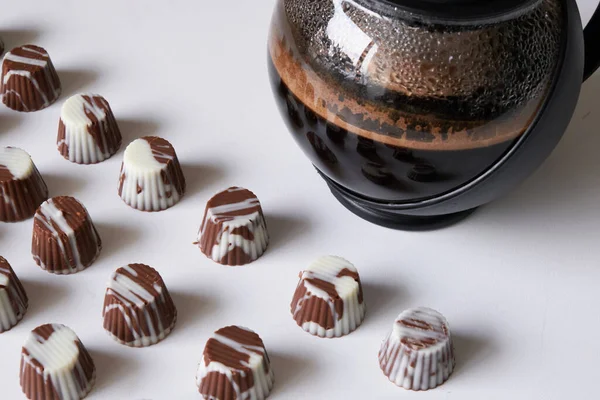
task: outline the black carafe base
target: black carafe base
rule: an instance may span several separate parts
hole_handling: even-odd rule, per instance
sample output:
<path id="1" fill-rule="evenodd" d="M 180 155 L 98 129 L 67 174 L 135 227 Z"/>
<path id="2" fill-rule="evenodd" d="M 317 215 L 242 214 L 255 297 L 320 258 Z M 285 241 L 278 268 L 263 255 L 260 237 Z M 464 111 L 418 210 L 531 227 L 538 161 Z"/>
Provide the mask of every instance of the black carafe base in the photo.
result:
<path id="1" fill-rule="evenodd" d="M 364 199 L 336 183 L 316 169 L 326 182 L 335 198 L 345 207 L 354 214 L 372 223 L 385 227 L 398 230 L 411 231 L 426 231 L 437 230 L 451 226 L 461 221 L 471 215 L 477 208 L 451 214 L 427 216 L 411 215 L 405 214 L 400 210 L 397 211 L 392 209 L 389 204 L 371 201 Z"/>

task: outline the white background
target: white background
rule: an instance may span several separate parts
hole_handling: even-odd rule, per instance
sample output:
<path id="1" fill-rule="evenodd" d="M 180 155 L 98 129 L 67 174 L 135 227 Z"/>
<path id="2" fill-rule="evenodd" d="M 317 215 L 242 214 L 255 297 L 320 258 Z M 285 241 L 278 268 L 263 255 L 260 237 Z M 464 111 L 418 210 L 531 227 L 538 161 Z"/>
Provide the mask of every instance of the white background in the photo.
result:
<path id="1" fill-rule="evenodd" d="M 10 261 L 31 298 L 29 310 L 20 325 L 0 336 L 0 399 L 21 399 L 18 377 L 21 344 L 30 330 L 43 323 L 60 322 L 73 328 L 90 351 L 97 365 L 97 384 L 89 399 L 160 400 L 199 398 L 193 379 L 206 340 L 214 330 L 233 323 L 248 326 L 263 336 L 277 376 L 272 399 L 442 399 L 479 400 L 596 398 L 600 371 L 600 128 L 599 100 L 591 96 L 600 89 L 600 76 L 587 83 L 569 132 L 546 164 L 518 190 L 480 211 L 460 225 L 439 232 L 409 233 L 388 230 L 357 219 L 336 202 L 284 127 L 271 96 L 266 70 L 266 39 L 273 1 L 95 1 L 4 1 L 0 11 L 0 34 L 9 48 L 30 42 L 48 49 L 63 81 L 64 95 L 51 108 L 32 114 L 20 114 L 0 106 L 0 145 L 20 146 L 30 152 L 54 195 L 74 195 L 87 206 L 105 243 L 100 259 L 86 271 L 72 276 L 52 276 L 35 265 L 30 254 L 32 221 L 0 226 L 0 253 Z M 147 214 L 128 208 L 115 193 L 122 153 L 96 166 L 78 166 L 63 160 L 54 147 L 61 102 L 78 91 L 99 92 L 109 100 L 122 128 L 125 145 L 140 135 L 160 135 L 172 141 L 185 168 L 189 191 L 181 203 L 166 212 Z M 454 332 L 458 366 L 450 380 L 440 388 L 426 393 L 409 393 L 389 383 L 377 367 L 378 346 L 400 311 L 420 305 L 436 308 L 446 316 Z M 130 262 L 144 262 L 160 270 L 179 310 L 178 326 L 164 342 L 148 349 L 132 349 L 116 344 L 102 329 L 101 311 L 106 280 L 114 269 Z M 363 326 L 348 337 L 334 340 L 317 339 L 297 328 L 288 310 L 300 269 L 324 253 L 344 256 L 358 267 L 364 283 L 368 314 Z M 207 198 L 230 185 L 244 185 L 257 193 L 267 215 L 272 241 L 268 252 L 257 262 L 246 268 L 225 268 L 208 261 L 193 244 Z M 598 1 L 581 1 L 588 16 Z"/>

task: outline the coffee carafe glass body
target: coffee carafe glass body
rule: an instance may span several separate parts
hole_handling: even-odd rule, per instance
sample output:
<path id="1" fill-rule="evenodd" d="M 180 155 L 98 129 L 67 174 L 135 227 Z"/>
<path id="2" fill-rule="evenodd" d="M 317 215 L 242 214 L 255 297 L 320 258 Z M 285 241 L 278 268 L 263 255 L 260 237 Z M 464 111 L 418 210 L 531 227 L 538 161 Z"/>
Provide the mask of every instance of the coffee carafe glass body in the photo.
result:
<path id="1" fill-rule="evenodd" d="M 565 2 L 561 0 L 524 1 L 521 5 L 498 15 L 450 22 L 396 6 L 403 1 L 381 0 L 279 0 L 273 18 L 268 42 L 270 78 L 279 108 L 294 138 L 327 181 L 357 199 L 401 208 L 443 197 L 475 180 L 499 162 L 523 136 L 537 118 L 554 86 L 564 50 L 568 20 L 565 15 Z"/>

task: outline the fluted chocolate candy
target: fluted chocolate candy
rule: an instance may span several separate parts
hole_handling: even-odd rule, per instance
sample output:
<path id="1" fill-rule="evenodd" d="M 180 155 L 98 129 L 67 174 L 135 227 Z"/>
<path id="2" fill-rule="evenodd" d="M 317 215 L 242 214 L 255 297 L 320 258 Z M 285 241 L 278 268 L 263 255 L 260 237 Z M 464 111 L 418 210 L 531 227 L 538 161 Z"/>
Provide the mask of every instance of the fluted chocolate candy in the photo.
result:
<path id="1" fill-rule="evenodd" d="M 199 365 L 196 377 L 197 385 L 200 393 L 204 399 L 215 400 L 240 400 L 244 399 L 263 400 L 270 394 L 274 381 L 274 375 L 267 352 L 261 339 L 257 334 L 249 329 L 238 326 L 230 326 L 217 330 L 206 343 L 202 360 Z"/>
<path id="2" fill-rule="evenodd" d="M 67 196 L 58 196 L 50 199 L 42 204 L 37 211 L 34 220 L 32 243 L 32 254 L 35 261 L 42 269 L 55 274 L 71 274 L 79 272 L 88 267 L 97 259 L 102 247 L 101 239 L 85 207 L 75 198 Z"/>
<path id="3" fill-rule="evenodd" d="M 63 105 L 59 122 L 57 144 L 58 150 L 64 158 L 78 164 L 93 164 L 101 162 L 109 158 L 117 152 L 121 145 L 122 137 L 118 126 L 109 104 L 102 96 L 91 94 L 78 94 L 69 98 Z"/>
<path id="4" fill-rule="evenodd" d="M 14 49 L 4 56 L 2 67 L 2 78 L 0 89 L 3 99 L 3 103 L 8 107 L 17 111 L 28 112 L 37 111 L 47 107 L 57 100 L 61 92 L 61 86 L 59 78 L 47 52 L 43 48 L 32 45 L 25 45 Z"/>
<path id="5" fill-rule="evenodd" d="M 352 332 L 362 323 L 366 311 L 360 279 L 356 268 L 349 262 L 343 258 L 332 256 L 324 256 L 314 262 L 304 271 L 300 273 L 300 279 L 291 304 L 291 312 L 296 323 L 306 331 L 316 336 L 330 338 L 343 336 Z"/>
<path id="6" fill-rule="evenodd" d="M 391 331 L 383 342 L 379 354 L 380 367 L 390 381 L 403 388 L 416 391 L 432 389 L 444 383 L 453 371 L 455 364 L 454 351 L 449 327 L 445 318 L 438 312 L 428 308 L 416 308 L 407 310 L 400 314 L 396 320 Z"/>
<path id="7" fill-rule="evenodd" d="M 94 363 L 90 355 L 75 333 L 68 327 L 58 324 L 47 324 L 38 327 L 31 332 L 22 349 L 20 373 L 20 383 L 25 396 L 31 400 L 77 400 L 82 399 L 91 391 L 95 381 L 96 371 Z"/>
<path id="8" fill-rule="evenodd" d="M 48 189 L 39 172 L 33 163 L 30 156 L 24 151 L 20 149 L 12 147 L 0 148 L 0 221 L 7 222 L 15 222 L 24 220 L 33 216 L 40 204 L 48 198 Z"/>
<path id="9" fill-rule="evenodd" d="M 177 317 L 177 311 L 169 293 L 159 273 L 149 266 L 142 264 L 130 264 L 116 270 L 110 278 L 106 292 L 103 311 L 104 329 L 119 343 L 132 347 L 144 347 L 154 345 L 166 337 L 174 327 Z"/>
<path id="10" fill-rule="evenodd" d="M 199 231 L 197 243 L 203 253 L 214 261 L 225 265 L 236 266 L 247 264 L 259 258 L 267 248 L 269 239 L 265 220 L 259 200 L 251 191 L 238 187 L 232 187 L 219 193 L 209 200 L 207 204 L 202 224 Z"/>
<path id="11" fill-rule="evenodd" d="M 21 283 L 9 264 L 6 259 L 0 256 L 0 333 L 10 330 L 13 327 L 22 319 L 28 307 L 28 299 L 25 291 Z"/>
<path id="12" fill-rule="evenodd" d="M 133 208 L 143 211 L 159 211 L 164 210 L 176 204 L 184 194 L 186 186 L 183 172 L 173 147 L 167 140 L 157 137 L 148 136 L 137 139 L 126 147 L 120 175 L 118 193 L 125 203 Z"/>

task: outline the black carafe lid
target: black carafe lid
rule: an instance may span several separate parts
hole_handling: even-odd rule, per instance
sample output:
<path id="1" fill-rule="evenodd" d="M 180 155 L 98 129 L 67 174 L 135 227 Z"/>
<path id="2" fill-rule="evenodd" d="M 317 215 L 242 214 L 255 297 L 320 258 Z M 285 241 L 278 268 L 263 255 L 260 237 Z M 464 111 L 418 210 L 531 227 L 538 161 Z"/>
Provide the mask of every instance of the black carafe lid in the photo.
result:
<path id="1" fill-rule="evenodd" d="M 524 12 L 540 3 L 542 0 L 366 0 L 366 2 L 374 4 L 379 3 L 381 5 L 394 8 L 414 14 L 420 17 L 424 20 L 431 20 L 432 22 L 477 23 L 477 22 L 486 23 L 511 18 L 520 13 Z"/>

